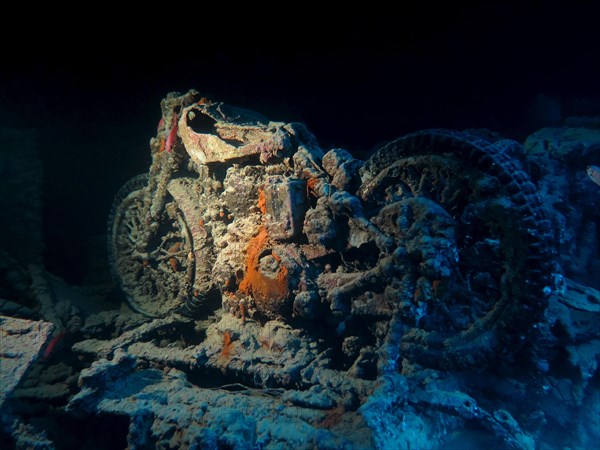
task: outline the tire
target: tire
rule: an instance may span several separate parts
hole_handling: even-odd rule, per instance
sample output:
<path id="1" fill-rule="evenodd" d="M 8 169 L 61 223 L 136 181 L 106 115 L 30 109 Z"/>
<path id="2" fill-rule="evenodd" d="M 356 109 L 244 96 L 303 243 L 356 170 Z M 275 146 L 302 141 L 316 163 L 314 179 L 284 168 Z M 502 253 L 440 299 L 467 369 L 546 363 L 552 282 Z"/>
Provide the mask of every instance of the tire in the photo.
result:
<path id="1" fill-rule="evenodd" d="M 513 141 L 498 140 L 473 133 L 434 129 L 410 134 L 384 145 L 361 168 L 362 185 L 359 193 L 373 223 L 396 240 L 394 261 L 398 269 L 395 284 L 402 287 L 397 290 L 394 324 L 388 338 L 397 352 L 396 359 L 403 358 L 431 368 L 458 369 L 476 366 L 518 350 L 543 316 L 555 269 L 556 241 L 535 186 L 525 171 L 520 144 Z"/>
<path id="2" fill-rule="evenodd" d="M 111 272 L 116 283 L 124 295 L 130 307 L 137 312 L 152 317 L 164 317 L 173 312 L 179 312 L 194 294 L 194 283 L 196 263 L 193 239 L 185 218 L 177 201 L 169 194 L 166 199 L 165 206 L 156 221 L 151 221 L 147 212 L 151 203 L 146 187 L 148 183 L 148 174 L 143 174 L 135 177 L 127 182 L 116 195 L 109 218 L 108 229 L 108 253 Z"/>

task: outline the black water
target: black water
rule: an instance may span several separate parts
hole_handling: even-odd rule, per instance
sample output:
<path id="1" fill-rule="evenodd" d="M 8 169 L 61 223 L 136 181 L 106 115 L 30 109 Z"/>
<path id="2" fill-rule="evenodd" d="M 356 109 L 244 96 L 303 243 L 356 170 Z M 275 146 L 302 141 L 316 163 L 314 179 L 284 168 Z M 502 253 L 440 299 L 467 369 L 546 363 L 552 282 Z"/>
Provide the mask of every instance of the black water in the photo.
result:
<path id="1" fill-rule="evenodd" d="M 325 17 L 322 11 L 297 11 L 268 21 L 198 14 L 197 20 L 185 25 L 168 27 L 157 17 L 148 20 L 99 10 L 97 23 L 61 19 L 43 20 L 30 24 L 40 37 L 30 42 L 7 30 L 9 43 L 0 64 L 0 124 L 7 127 L 31 127 L 40 130 L 40 148 L 45 171 L 44 186 L 46 261 L 51 268 L 73 282 L 78 280 L 79 238 L 102 233 L 112 196 L 128 178 L 147 169 L 149 159 L 148 142 L 160 117 L 159 101 L 169 92 L 195 88 L 210 97 L 261 112 L 273 120 L 303 121 L 326 147 L 341 146 L 360 156 L 366 155 L 373 146 L 413 130 L 435 127 L 457 128 L 488 127 L 519 139 L 545 124 L 556 122 L 566 116 L 600 111 L 600 30 L 597 26 L 594 2 L 578 1 L 565 5 L 531 1 L 519 6 L 489 3 L 478 6 L 405 6 L 397 13 L 380 9 L 358 11 L 350 17 Z"/>

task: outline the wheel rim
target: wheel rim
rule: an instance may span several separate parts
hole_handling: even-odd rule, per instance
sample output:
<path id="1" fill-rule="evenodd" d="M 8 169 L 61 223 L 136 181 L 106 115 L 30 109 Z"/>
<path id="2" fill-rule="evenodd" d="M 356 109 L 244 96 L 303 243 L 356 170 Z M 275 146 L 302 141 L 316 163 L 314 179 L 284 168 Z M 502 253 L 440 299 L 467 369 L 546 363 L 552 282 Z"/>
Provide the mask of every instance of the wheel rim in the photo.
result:
<path id="1" fill-rule="evenodd" d="M 549 284 L 552 242 L 535 189 L 517 162 L 504 156 L 507 152 L 490 142 L 467 134 L 443 130 L 432 130 L 408 136 L 390 144 L 365 164 L 361 195 L 373 212 L 372 221 L 387 234 L 394 237 L 398 248 L 394 254 L 397 266 L 402 267 L 396 315 L 404 329 L 396 343 L 403 357 L 430 367 L 461 368 L 482 363 L 503 352 L 513 352 L 521 345 L 524 336 L 541 317 L 546 301 L 543 288 Z"/>
<path id="2" fill-rule="evenodd" d="M 112 269 L 116 281 L 131 307 L 138 312 L 153 317 L 161 317 L 178 309 L 193 292 L 194 270 L 193 243 L 182 212 L 173 198 L 167 195 L 164 209 L 156 221 L 147 220 L 147 207 L 149 203 L 146 191 L 139 182 L 126 184 L 122 190 L 129 191 L 117 196 L 113 210 L 110 233 L 109 250 Z"/>

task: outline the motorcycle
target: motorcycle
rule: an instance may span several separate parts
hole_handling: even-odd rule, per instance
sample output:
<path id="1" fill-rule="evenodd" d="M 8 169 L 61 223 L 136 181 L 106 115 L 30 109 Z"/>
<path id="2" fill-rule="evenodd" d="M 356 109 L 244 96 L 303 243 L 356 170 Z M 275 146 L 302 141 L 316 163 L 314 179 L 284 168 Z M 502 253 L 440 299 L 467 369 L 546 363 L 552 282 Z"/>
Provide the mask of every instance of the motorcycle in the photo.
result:
<path id="1" fill-rule="evenodd" d="M 471 367 L 519 349 L 540 320 L 554 287 L 556 238 L 534 184 L 530 179 L 520 144 L 483 131 L 425 130 L 406 135 L 381 146 L 364 162 L 343 149 L 324 150 L 303 123 L 272 122 L 258 113 L 209 100 L 192 90 L 185 94 L 171 93 L 161 102 L 162 116 L 156 135 L 150 142 L 152 161 L 148 172 L 130 180 L 118 191 L 109 219 L 108 243 L 111 272 L 130 306 L 139 313 L 155 318 L 178 314 L 204 318 L 219 310 L 245 321 L 282 320 L 296 327 L 338 342 L 373 349 L 380 371 L 395 368 L 402 359 L 429 367 L 453 369 Z"/>

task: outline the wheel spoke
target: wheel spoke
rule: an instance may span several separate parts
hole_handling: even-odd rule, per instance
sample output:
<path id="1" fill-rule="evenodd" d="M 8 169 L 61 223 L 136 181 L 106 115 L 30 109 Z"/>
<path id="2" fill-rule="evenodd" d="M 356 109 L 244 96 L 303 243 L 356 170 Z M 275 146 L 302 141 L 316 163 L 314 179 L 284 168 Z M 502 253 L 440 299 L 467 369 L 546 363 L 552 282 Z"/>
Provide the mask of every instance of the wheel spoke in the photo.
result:
<path id="1" fill-rule="evenodd" d="M 117 282 L 123 291 L 130 305 L 137 311 L 150 316 L 163 316 L 177 309 L 181 298 L 191 295 L 194 271 L 187 268 L 195 263 L 186 257 L 193 249 L 187 228 L 177 205 L 172 199 L 163 213 L 159 215 L 155 224 L 146 225 L 146 213 L 142 205 L 151 203 L 146 199 L 147 193 L 144 184 L 134 179 L 122 188 L 129 191 L 118 195 L 111 215 L 110 234 L 112 238 L 109 247 L 114 274 Z"/>
<path id="2" fill-rule="evenodd" d="M 528 179 L 519 162 L 508 157 L 500 145 L 474 135 L 446 130 L 427 130 L 403 137 L 384 146 L 368 160 L 362 170 L 363 182 L 360 194 L 374 214 L 371 220 L 393 237 L 398 246 L 396 264 L 402 268 L 401 274 L 386 282 L 403 287 L 398 293 L 397 313 L 405 327 L 404 334 L 396 341 L 404 357 L 426 365 L 452 368 L 472 366 L 505 351 L 515 351 L 520 344 L 518 336 L 508 330 L 518 328 L 526 332 L 542 315 L 546 302 L 544 293 L 553 267 L 553 241 L 535 187 Z M 544 249 L 545 258 L 533 259 L 528 256 L 529 246 Z M 541 276 L 527 279 L 530 260 Z M 390 221 L 392 210 L 397 217 Z M 532 222 L 537 229 L 530 231 Z"/>

